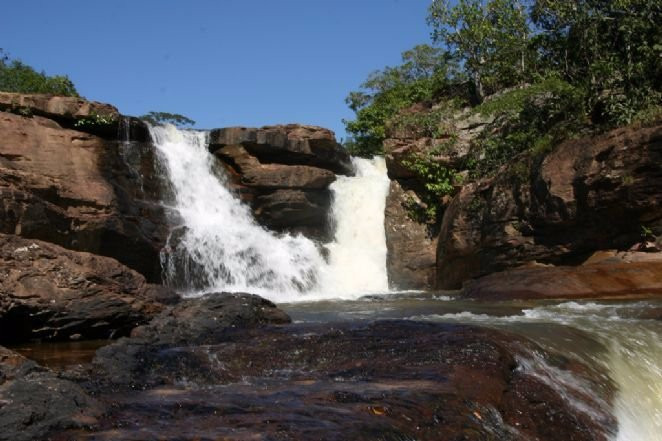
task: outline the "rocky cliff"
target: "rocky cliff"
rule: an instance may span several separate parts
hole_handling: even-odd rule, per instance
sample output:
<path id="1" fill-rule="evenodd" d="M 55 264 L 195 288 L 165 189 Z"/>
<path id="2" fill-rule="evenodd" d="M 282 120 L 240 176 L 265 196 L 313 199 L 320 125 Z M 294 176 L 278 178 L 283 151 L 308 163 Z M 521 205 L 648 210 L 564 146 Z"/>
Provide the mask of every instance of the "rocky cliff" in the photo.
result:
<path id="1" fill-rule="evenodd" d="M 124 119 L 114 107 L 75 98 L 0 93 L 0 132 L 0 232 L 47 241 L 72 249 L 112 257 L 140 272 L 153 282 L 160 282 L 159 252 L 169 234 L 160 204 L 161 192 L 158 168 L 145 126 L 135 119 Z"/>
<path id="2" fill-rule="evenodd" d="M 257 221 L 276 232 L 300 232 L 310 237 L 325 241 L 330 239 L 329 212 L 331 201 L 329 186 L 335 179 L 336 174 L 353 174 L 350 157 L 336 141 L 333 132 L 319 127 L 293 124 L 258 128 L 233 127 L 211 130 L 209 150 L 221 160 L 241 198 L 251 206 Z"/>
<path id="3" fill-rule="evenodd" d="M 457 288 L 466 280 L 534 261 L 555 264 L 579 264 L 599 249 L 627 249 L 641 242 L 646 233 L 661 235 L 662 229 L 662 125 L 650 127 L 631 127 L 615 130 L 598 137 L 571 140 L 560 145 L 542 159 L 524 156 L 501 170 L 496 177 L 479 181 L 463 187 L 446 210 L 440 232 L 437 253 L 437 286 L 443 288 Z"/>
<path id="4" fill-rule="evenodd" d="M 426 209 L 424 181 L 407 167 L 407 160 L 420 153 L 429 154 L 433 160 L 462 174 L 463 162 L 470 154 L 472 141 L 487 128 L 494 130 L 491 119 L 460 113 L 445 122 L 452 124 L 456 139 L 451 148 L 438 148 L 446 139 L 416 138 L 416 134 L 395 132 L 384 144 L 389 174 L 393 180 L 387 206 L 386 216 L 389 274 L 392 285 L 403 288 L 429 288 L 456 289 L 470 279 L 530 263 L 577 265 L 598 250 L 626 250 L 632 247 L 658 249 L 659 245 L 642 245 L 662 234 L 662 207 L 659 202 L 662 194 L 662 127 L 660 123 L 622 128 L 597 136 L 570 140 L 555 147 L 547 154 L 524 153 L 501 168 L 494 176 L 466 181 L 456 187 L 456 194 L 436 201 L 439 206 L 436 225 L 417 218 L 415 209 Z"/>

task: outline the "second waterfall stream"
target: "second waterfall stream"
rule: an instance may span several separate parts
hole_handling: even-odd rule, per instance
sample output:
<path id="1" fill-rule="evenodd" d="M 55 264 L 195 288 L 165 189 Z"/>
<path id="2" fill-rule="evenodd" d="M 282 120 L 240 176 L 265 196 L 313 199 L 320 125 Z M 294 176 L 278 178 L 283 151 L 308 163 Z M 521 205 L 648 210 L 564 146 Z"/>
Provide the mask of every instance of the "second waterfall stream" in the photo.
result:
<path id="1" fill-rule="evenodd" d="M 163 258 L 167 282 L 192 295 L 215 291 L 244 291 L 258 294 L 277 302 L 331 298 L 355 298 L 364 294 L 388 291 L 384 227 L 384 207 L 389 183 L 383 158 L 352 160 L 357 174 L 353 177 L 340 176 L 331 186 L 333 201 L 331 221 L 335 232 L 334 241 L 325 245 L 328 249 L 327 258 L 316 243 L 300 235 L 276 234 L 265 229 L 255 221 L 249 208 L 230 191 L 224 171 L 216 163 L 215 157 L 208 152 L 205 132 L 179 130 L 172 126 L 151 127 L 151 136 L 160 154 L 174 198 L 172 208 L 182 222 L 171 236 Z"/>

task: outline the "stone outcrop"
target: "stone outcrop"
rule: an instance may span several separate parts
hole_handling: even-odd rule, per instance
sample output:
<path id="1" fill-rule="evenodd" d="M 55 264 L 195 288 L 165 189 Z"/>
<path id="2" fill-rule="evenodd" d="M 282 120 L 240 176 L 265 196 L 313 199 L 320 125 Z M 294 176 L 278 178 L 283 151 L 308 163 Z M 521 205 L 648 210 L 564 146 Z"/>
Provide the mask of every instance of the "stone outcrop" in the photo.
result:
<path id="1" fill-rule="evenodd" d="M 0 99 L 29 107 L 35 115 L 25 116 L 0 111 L 0 232 L 48 241 L 68 248 L 113 257 L 143 274 L 152 282 L 160 281 L 159 251 L 166 239 L 168 233 L 163 210 L 158 203 L 162 191 L 153 150 L 150 145 L 142 142 L 126 142 L 117 138 L 125 132 L 128 137 L 140 123 L 126 119 L 123 131 L 114 130 L 114 139 L 106 139 L 83 131 L 77 127 L 65 128 L 59 121 L 113 107 L 72 98 L 8 94 L 2 93 Z M 48 115 L 51 119 L 39 115 Z"/>
<path id="2" fill-rule="evenodd" d="M 331 198 L 328 187 L 335 179 L 335 174 L 349 174 L 353 172 L 349 156 L 336 141 L 333 132 L 319 127 L 296 125 L 262 127 L 258 129 L 238 127 L 215 129 L 210 134 L 210 149 L 225 165 L 234 187 L 241 198 L 251 206 L 256 217 L 261 224 L 275 231 L 300 232 L 315 239 L 328 240 L 330 235 L 328 220 Z"/>
<path id="3" fill-rule="evenodd" d="M 229 145 L 242 145 L 262 163 L 276 163 L 292 165 L 307 165 L 330 170 L 337 174 L 352 174 L 353 170 L 347 153 L 337 142 L 332 131 L 320 127 L 294 124 L 289 125 L 267 126 L 260 128 L 231 127 L 212 130 L 210 134 L 210 148 L 213 153 L 219 148 Z"/>
<path id="4" fill-rule="evenodd" d="M 567 141 L 558 146 L 541 161 L 530 157 L 521 157 L 501 170 L 496 177 L 464 186 L 446 210 L 440 232 L 437 253 L 437 288 L 457 288 L 466 280 L 535 261 L 552 264 L 579 264 L 598 249 L 627 249 L 641 241 L 644 227 L 657 235 L 662 234 L 662 128 L 659 124 L 651 127 L 629 127 L 615 130 L 601 136 Z"/>
<path id="5" fill-rule="evenodd" d="M 389 193 L 387 197 L 385 211 L 385 229 L 387 249 L 387 271 L 389 279 L 389 287 L 397 289 L 429 289 L 434 288 L 435 282 L 437 237 L 433 231 L 434 226 L 415 221 L 409 211 L 409 201 L 418 197 L 413 190 L 403 189 L 401 181 L 393 180 L 390 184 Z"/>
<path id="6" fill-rule="evenodd" d="M 443 211 L 450 199 L 436 202 L 430 201 L 422 180 L 407 163 L 422 155 L 447 168 L 461 169 L 471 150 L 471 143 L 493 122 L 493 118 L 472 113 L 471 108 L 456 112 L 450 110 L 439 124 L 454 134 L 434 139 L 416 129 L 416 125 L 408 129 L 389 127 L 389 136 L 384 142 L 384 152 L 389 178 L 393 180 L 388 197 L 385 222 L 388 253 L 387 261 L 390 287 L 394 288 L 409 289 L 429 289 L 436 285 L 436 249 L 438 228 Z M 416 215 L 416 211 L 425 211 L 429 203 L 438 203 L 441 207 L 435 221 Z M 411 113 L 420 112 L 435 111 L 431 109 L 412 108 Z"/>
<path id="7" fill-rule="evenodd" d="M 102 339 L 126 335 L 136 326 L 144 323 L 164 309 L 164 304 L 178 301 L 178 296 L 166 288 L 146 283 L 144 277 L 113 259 L 82 252 L 71 251 L 45 242 L 0 234 L 0 343 L 32 340 Z"/>
<path id="8" fill-rule="evenodd" d="M 26 441 L 50 439 L 48 435 L 54 433 L 60 433 L 65 430 L 89 428 L 94 426 L 103 412 L 103 407 L 86 393 L 80 386 L 70 381 L 60 378 L 52 372 L 18 354 L 0 346 L 0 441 Z"/>
<path id="9" fill-rule="evenodd" d="M 645 258 L 641 261 L 624 260 L 616 259 L 612 261 L 608 259 L 585 265 L 572 267 L 525 267 L 492 274 L 467 282 L 463 291 L 463 296 L 468 298 L 496 300 L 521 299 L 574 299 L 595 298 L 634 299 L 662 295 L 662 256 L 657 256 L 657 259 Z"/>

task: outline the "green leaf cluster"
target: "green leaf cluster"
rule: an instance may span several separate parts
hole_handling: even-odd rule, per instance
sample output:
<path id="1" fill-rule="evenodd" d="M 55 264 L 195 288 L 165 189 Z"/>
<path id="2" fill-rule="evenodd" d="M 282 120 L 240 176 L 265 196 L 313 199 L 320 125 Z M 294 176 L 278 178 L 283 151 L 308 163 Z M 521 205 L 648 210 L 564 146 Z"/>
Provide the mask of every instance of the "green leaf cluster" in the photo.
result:
<path id="1" fill-rule="evenodd" d="M 57 75 L 53 76 L 46 75 L 45 72 L 38 72 L 30 66 L 16 59 L 11 60 L 6 53 L 0 49 L 0 91 L 30 94 L 46 94 L 78 97 L 79 95 L 72 81 L 66 76 Z"/>
<path id="2" fill-rule="evenodd" d="M 117 122 L 116 116 L 111 114 L 99 114 L 92 112 L 90 115 L 76 120 L 74 126 L 78 128 L 96 128 L 110 126 Z"/>

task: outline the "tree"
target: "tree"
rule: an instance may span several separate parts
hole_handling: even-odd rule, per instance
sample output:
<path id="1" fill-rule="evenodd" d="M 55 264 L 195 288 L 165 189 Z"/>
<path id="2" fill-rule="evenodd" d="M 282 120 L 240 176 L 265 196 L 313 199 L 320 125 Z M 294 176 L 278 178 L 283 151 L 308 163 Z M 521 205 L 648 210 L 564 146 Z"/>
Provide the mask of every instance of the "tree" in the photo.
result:
<path id="1" fill-rule="evenodd" d="M 650 106 L 657 105 L 661 101 L 662 70 L 662 3 L 648 0 L 580 0 L 572 3 L 559 0 L 536 0 L 532 9 L 532 20 L 541 31 L 536 38 L 536 43 L 547 70 L 558 72 L 566 81 L 580 85 L 586 90 L 593 117 L 596 122 L 617 125 L 630 122 L 638 112 Z"/>
<path id="2" fill-rule="evenodd" d="M 432 40 L 449 48 L 464 62 L 463 66 L 471 78 L 475 101 L 482 102 L 486 93 L 491 93 L 500 88 L 515 84 L 523 80 L 526 74 L 526 62 L 530 32 L 527 20 L 526 7 L 521 0 L 459 0 L 455 6 L 451 6 L 449 0 L 434 0 L 429 9 L 428 22 L 432 28 Z"/>
<path id="3" fill-rule="evenodd" d="M 41 73 L 36 71 L 30 66 L 16 59 L 13 60 L 0 48 L 0 90 L 9 92 L 24 93 L 37 93 L 66 96 L 79 96 L 74 85 L 67 76 L 48 76 L 42 71 Z"/>
<path id="4" fill-rule="evenodd" d="M 427 45 L 419 45 L 402 53 L 402 64 L 394 67 L 387 67 L 382 70 L 373 72 L 361 86 L 361 90 L 350 92 L 345 101 L 356 114 L 356 119 L 344 122 L 350 138 L 345 144 L 352 154 L 360 156 L 370 156 L 382 152 L 382 143 L 386 135 L 386 126 L 389 120 L 406 107 L 418 102 L 431 100 L 448 87 L 451 78 L 458 73 L 457 64 L 451 55 L 445 50 Z"/>
<path id="5" fill-rule="evenodd" d="M 158 112 L 152 111 L 147 114 L 139 117 L 139 118 L 153 125 L 172 124 L 179 127 L 191 126 L 195 124 L 195 121 L 183 115 L 179 114 L 164 112 Z"/>

